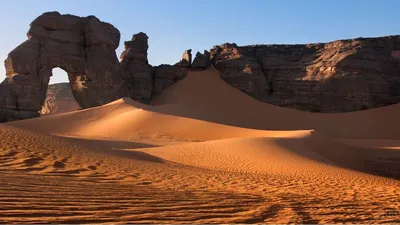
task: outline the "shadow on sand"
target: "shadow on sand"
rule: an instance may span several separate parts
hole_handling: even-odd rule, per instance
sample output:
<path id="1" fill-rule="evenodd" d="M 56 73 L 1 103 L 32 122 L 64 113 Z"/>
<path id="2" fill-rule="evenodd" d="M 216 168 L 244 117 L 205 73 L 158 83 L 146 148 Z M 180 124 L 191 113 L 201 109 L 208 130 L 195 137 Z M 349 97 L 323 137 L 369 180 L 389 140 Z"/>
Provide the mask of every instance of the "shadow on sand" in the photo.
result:
<path id="1" fill-rule="evenodd" d="M 294 153 L 315 161 L 321 162 L 321 158 L 311 157 L 304 152 L 301 148 L 306 148 L 317 155 L 327 159 L 322 162 L 330 165 L 353 170 L 374 175 L 400 180 L 400 151 L 380 148 L 351 146 L 328 137 L 315 131 L 310 134 L 312 135 L 299 139 L 281 139 L 275 140 L 278 144 L 288 149 Z"/>

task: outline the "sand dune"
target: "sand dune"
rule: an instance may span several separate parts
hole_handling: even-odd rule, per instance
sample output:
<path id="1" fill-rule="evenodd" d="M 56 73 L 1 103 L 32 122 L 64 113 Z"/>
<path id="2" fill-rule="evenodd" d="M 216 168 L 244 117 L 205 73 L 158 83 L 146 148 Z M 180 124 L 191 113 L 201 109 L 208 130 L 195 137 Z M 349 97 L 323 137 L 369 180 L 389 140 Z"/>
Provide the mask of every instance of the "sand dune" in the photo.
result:
<path id="1" fill-rule="evenodd" d="M 162 95 L 157 97 L 152 103 L 153 107 L 138 103 L 130 99 L 122 99 L 104 106 L 85 110 L 25 121 L 14 122 L 14 125 L 29 129 L 33 126 L 35 131 L 41 131 L 45 133 L 62 134 L 71 134 L 96 136 L 97 135 L 104 136 L 103 129 L 107 129 L 107 135 L 125 136 L 129 137 L 140 132 L 149 133 L 168 133 L 175 137 L 185 134 L 182 138 L 199 139 L 215 139 L 241 136 L 235 135 L 231 136 L 227 135 L 219 136 L 215 134 L 208 135 L 200 132 L 203 128 L 208 131 L 223 128 L 219 124 L 217 129 L 214 123 L 259 130 L 282 131 L 311 130 L 338 138 L 400 139 L 400 133 L 398 129 L 400 122 L 396 116 L 400 111 L 400 104 L 374 109 L 356 112 L 337 114 L 323 114 L 300 111 L 293 109 L 279 107 L 260 102 L 232 87 L 219 78 L 219 72 L 215 69 L 210 69 L 204 72 L 191 72 L 188 77 L 166 89 Z M 194 135 L 187 135 L 189 129 L 191 130 Z M 59 126 L 53 126 L 53 122 L 59 124 Z M 226 129 L 220 131 L 226 134 Z"/>
<path id="2" fill-rule="evenodd" d="M 143 149 L 144 152 L 170 161 L 186 165 L 216 170 L 232 171 L 250 173 L 282 175 L 320 179 L 343 179 L 343 177 L 350 179 L 354 178 L 355 171 L 389 176 L 399 179 L 400 167 L 389 162 L 380 162 L 387 167 L 385 171 L 375 165 L 369 165 L 368 160 L 378 162 L 380 158 L 389 157 L 394 158 L 400 156 L 399 152 L 389 152 L 379 151 L 379 149 L 369 148 L 358 149 L 349 147 L 340 143 L 324 138 L 311 136 L 304 138 L 264 138 L 266 137 L 228 139 L 195 143 L 188 143 L 179 145 L 160 148 Z M 357 177 L 364 176 L 363 174 L 358 174 Z M 350 168 L 354 170 L 345 170 Z"/>
<path id="3" fill-rule="evenodd" d="M 220 79 L 217 69 L 211 69 L 200 72 L 190 72 L 187 78 L 169 87 L 148 106 L 126 98 L 99 107 L 0 125 L 0 135 L 2 139 L 0 147 L 0 222 L 46 222 L 65 223 L 104 222 L 119 223 L 264 223 L 353 223 L 400 222 L 396 213 L 400 213 L 400 142 L 399 121 L 395 118 L 400 111 L 400 105 L 344 114 L 319 114 L 278 107 L 260 102 L 230 86 Z"/>
<path id="4" fill-rule="evenodd" d="M 153 105 L 157 105 L 152 110 L 164 113 L 242 127 L 267 130 L 316 130 L 331 135 L 340 137 L 371 138 L 400 138 L 400 132 L 396 127 L 400 125 L 400 121 L 395 118 L 396 114 L 400 113 L 400 104 L 379 108 L 356 112 L 336 114 L 328 114 L 312 113 L 288 108 L 284 108 L 260 102 L 232 87 L 219 78 L 219 70 L 211 69 L 207 72 L 192 72 L 189 77 L 173 85 L 169 88 L 160 96 L 153 101 Z"/>
<path id="5" fill-rule="evenodd" d="M 53 115 L 35 119 L 15 122 L 11 125 L 43 133 L 58 135 L 97 138 L 127 139 L 131 139 L 135 137 L 142 138 L 153 138 L 196 141 L 201 141 L 228 138 L 241 137 L 267 136 L 276 137 L 303 136 L 309 134 L 310 130 L 278 131 L 259 130 L 242 128 L 194 119 L 166 114 L 152 111 L 152 107 L 147 106 L 136 102 L 131 99 L 125 98 L 116 101 L 107 105 L 96 108 L 62 114 Z M 58 127 L 53 125 L 58 123 Z"/>

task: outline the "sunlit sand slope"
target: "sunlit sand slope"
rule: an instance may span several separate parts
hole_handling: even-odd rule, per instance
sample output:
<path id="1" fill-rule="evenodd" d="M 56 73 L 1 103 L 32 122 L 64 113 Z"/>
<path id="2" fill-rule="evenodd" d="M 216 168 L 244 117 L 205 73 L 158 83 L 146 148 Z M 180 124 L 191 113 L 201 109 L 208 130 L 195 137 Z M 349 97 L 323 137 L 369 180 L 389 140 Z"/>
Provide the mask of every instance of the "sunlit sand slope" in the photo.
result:
<path id="1" fill-rule="evenodd" d="M 400 202 L 400 142 L 399 121 L 400 105 L 396 105 L 353 113 L 335 114 L 318 114 L 282 108 L 259 102 L 222 81 L 214 68 L 199 72 L 190 72 L 188 77 L 168 88 L 148 106 L 126 98 L 95 108 L 15 122 L 0 125 L 0 222 L 41 223 L 49 222 L 60 223 L 259 223 L 354 223 L 399 222 Z"/>

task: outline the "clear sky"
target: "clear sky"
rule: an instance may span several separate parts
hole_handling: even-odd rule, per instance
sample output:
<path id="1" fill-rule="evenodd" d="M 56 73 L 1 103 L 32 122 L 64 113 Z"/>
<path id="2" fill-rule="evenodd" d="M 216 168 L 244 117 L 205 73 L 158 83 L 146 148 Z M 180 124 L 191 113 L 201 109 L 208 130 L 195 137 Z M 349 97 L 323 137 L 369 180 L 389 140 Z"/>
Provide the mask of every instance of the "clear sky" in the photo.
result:
<path id="1" fill-rule="evenodd" d="M 163 63 L 172 64 L 179 61 L 184 50 L 192 48 L 194 53 L 227 42 L 234 42 L 239 45 L 258 44 L 286 44 L 324 42 L 349 38 L 382 36 L 400 34 L 400 0 L 333 0 L 329 1 L 315 0 L 184 0 L 106 0 L 2 0 L 0 10 L 0 61 L 4 61 L 10 51 L 27 39 L 26 35 L 31 21 L 44 12 L 51 11 L 58 11 L 63 14 L 72 14 L 80 16 L 94 15 L 103 21 L 109 22 L 119 29 L 121 33 L 121 39 L 120 46 L 117 50 L 118 58 L 123 48 L 123 41 L 130 40 L 132 35 L 141 31 L 146 33 L 149 37 L 149 64 L 158 65 Z M 68 81 L 64 73 L 56 70 L 50 83 Z M 4 79 L 5 73 L 4 66 L 0 64 L 0 79 Z"/>

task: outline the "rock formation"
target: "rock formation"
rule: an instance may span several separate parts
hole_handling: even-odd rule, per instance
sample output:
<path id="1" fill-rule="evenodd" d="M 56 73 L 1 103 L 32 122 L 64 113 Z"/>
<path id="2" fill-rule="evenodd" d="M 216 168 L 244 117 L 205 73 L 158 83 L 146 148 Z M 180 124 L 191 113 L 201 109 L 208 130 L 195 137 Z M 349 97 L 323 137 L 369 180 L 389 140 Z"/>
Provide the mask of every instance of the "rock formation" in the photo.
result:
<path id="1" fill-rule="evenodd" d="M 192 49 L 189 49 L 185 51 L 182 56 L 182 60 L 178 63 L 175 65 L 185 68 L 190 68 L 192 63 L 192 55 L 191 53 Z"/>
<path id="2" fill-rule="evenodd" d="M 205 69 L 210 67 L 211 65 L 210 56 L 210 52 L 204 50 L 204 54 L 202 54 L 199 52 L 197 52 L 194 60 L 193 61 L 191 68 L 196 69 Z"/>
<path id="3" fill-rule="evenodd" d="M 61 113 L 73 111 L 80 109 L 79 105 L 74 98 L 72 93 L 71 88 L 69 83 L 58 83 L 56 84 L 52 84 L 48 86 L 46 98 L 43 106 L 40 112 L 41 115 L 45 115 Z"/>
<path id="4" fill-rule="evenodd" d="M 123 79 L 119 75 L 120 66 L 115 51 L 119 44 L 120 34 L 118 30 L 110 24 L 101 21 L 94 16 L 80 17 L 69 15 L 62 15 L 57 12 L 49 12 L 41 15 L 32 22 L 28 34 L 28 40 L 10 52 L 5 62 L 6 72 L 6 79 L 0 84 L 0 121 L 7 121 L 38 116 L 44 102 L 49 81 L 53 68 L 58 67 L 66 71 L 72 88 L 73 95 L 81 107 L 86 108 L 104 104 L 119 98 L 125 95 Z"/>
<path id="5" fill-rule="evenodd" d="M 238 47 L 234 44 L 226 44 L 214 47 L 211 51 L 211 59 L 216 68 L 221 71 L 221 77 L 228 83 L 262 101 L 281 106 L 316 112 L 348 112 L 383 106 L 400 102 L 400 35 L 376 38 L 362 38 L 347 40 L 341 40 L 327 43 L 300 45 L 259 45 Z"/>
<path id="6" fill-rule="evenodd" d="M 169 86 L 181 80 L 187 76 L 188 70 L 189 69 L 183 68 L 185 67 L 166 65 L 164 65 L 166 64 L 155 67 L 154 68 L 154 95 L 159 95 L 165 89 Z"/>
<path id="7" fill-rule="evenodd" d="M 170 85 L 184 78 L 191 69 L 204 69 L 213 64 L 221 73 L 221 78 L 231 85 L 261 101 L 281 106 L 316 112 L 346 112 L 378 107 L 400 102 L 400 36 L 392 36 L 376 38 L 362 38 L 315 44 L 297 45 L 264 45 L 242 46 L 227 43 L 213 48 L 203 54 L 198 52 L 192 63 L 191 49 L 185 51 L 180 62 L 174 65 L 163 65 L 152 67 L 148 62 L 147 56 L 148 44 L 148 36 L 141 32 L 133 36 L 131 41 L 125 42 L 125 50 L 121 55 L 121 62 L 118 61 L 115 51 L 119 44 L 120 32 L 110 24 L 101 21 L 94 16 L 80 17 L 69 15 L 62 15 L 57 12 L 47 12 L 32 21 L 27 40 L 10 52 L 5 62 L 6 78 L 0 85 L 0 122 L 37 117 L 45 101 L 49 80 L 52 75 L 52 68 L 59 67 L 67 72 L 73 96 L 82 108 L 86 108 L 101 105 L 123 97 L 129 97 L 147 104 L 153 96 L 158 95 Z"/>
<path id="8" fill-rule="evenodd" d="M 221 71 L 221 78 L 233 86 L 250 95 L 258 99 L 265 99 L 268 95 L 269 88 L 268 83 L 266 77 L 263 72 L 262 68 L 255 57 L 246 52 L 246 50 L 237 46 L 236 44 L 231 44 L 227 43 L 220 46 L 215 46 L 211 51 L 211 60 L 216 68 Z"/>
<path id="9" fill-rule="evenodd" d="M 134 34 L 131 41 L 125 42 L 125 51 L 121 55 L 121 67 L 124 71 L 123 75 L 125 83 L 127 86 L 129 91 L 132 98 L 143 103 L 147 103 L 150 101 L 153 90 L 153 67 L 149 65 L 147 57 L 148 45 L 148 36 L 144 33 L 141 32 L 137 34 Z"/>

